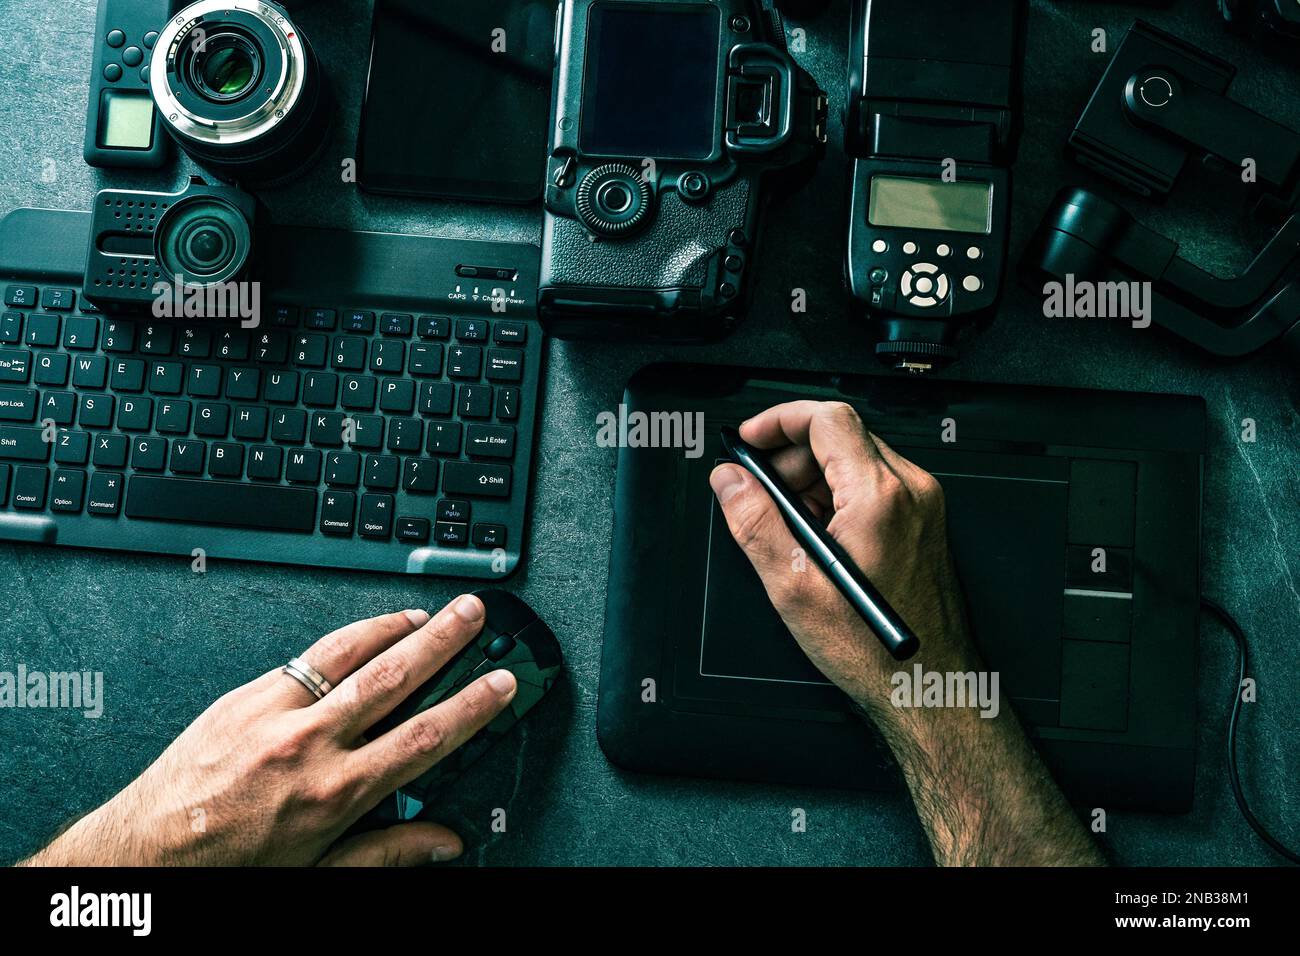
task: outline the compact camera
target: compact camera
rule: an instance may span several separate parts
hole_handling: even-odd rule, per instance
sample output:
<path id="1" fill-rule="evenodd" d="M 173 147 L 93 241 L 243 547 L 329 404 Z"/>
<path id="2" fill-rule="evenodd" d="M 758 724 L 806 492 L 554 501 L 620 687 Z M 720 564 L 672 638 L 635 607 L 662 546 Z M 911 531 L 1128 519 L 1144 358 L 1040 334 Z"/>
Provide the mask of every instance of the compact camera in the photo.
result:
<path id="1" fill-rule="evenodd" d="M 754 248 L 762 206 L 773 184 L 789 185 L 810 173 L 825 151 L 827 96 L 787 52 L 779 14 L 759 0 L 562 0 L 557 15 L 557 62 L 552 103 L 539 302 L 543 324 L 559 337 L 657 339 L 687 341 L 715 339 L 729 332 L 744 306 L 753 273 Z"/>
<path id="2" fill-rule="evenodd" d="M 140 310 L 154 307 L 164 296 L 175 302 L 187 293 L 216 290 L 246 278 L 252 258 L 258 213 L 256 200 L 247 193 L 229 186 L 210 186 L 195 176 L 186 188 L 177 193 L 108 189 L 98 192 L 94 203 L 82 296 L 106 310 Z"/>

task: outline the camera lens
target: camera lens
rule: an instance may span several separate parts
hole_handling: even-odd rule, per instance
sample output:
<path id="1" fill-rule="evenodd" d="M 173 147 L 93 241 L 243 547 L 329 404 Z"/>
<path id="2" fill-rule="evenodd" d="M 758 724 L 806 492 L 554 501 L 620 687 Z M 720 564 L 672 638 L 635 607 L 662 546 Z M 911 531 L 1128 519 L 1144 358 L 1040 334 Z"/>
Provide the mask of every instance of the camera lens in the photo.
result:
<path id="1" fill-rule="evenodd" d="M 278 5 L 260 0 L 199 0 L 172 17 L 156 40 L 150 66 L 150 90 L 169 133 L 192 158 L 224 180 L 268 186 L 289 179 L 323 153 L 332 120 L 333 98 L 310 44 Z"/>
<path id="2" fill-rule="evenodd" d="M 190 61 L 192 85 L 215 102 L 231 101 L 247 94 L 260 78 L 260 57 L 251 43 L 243 36 L 231 33 L 209 39 Z"/>
<path id="3" fill-rule="evenodd" d="M 252 245 L 251 229 L 243 214 L 223 200 L 210 197 L 195 197 L 177 202 L 163 214 L 155 234 L 156 256 L 160 266 L 170 277 L 183 277 L 187 283 L 210 285 L 228 281 L 239 275 L 247 265 Z"/>

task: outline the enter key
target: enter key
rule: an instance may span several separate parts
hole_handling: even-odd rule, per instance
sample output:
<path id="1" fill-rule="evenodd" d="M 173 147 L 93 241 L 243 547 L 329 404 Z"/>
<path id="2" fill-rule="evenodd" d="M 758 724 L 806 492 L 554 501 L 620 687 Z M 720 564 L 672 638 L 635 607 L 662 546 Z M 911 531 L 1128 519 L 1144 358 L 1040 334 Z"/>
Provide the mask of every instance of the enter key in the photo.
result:
<path id="1" fill-rule="evenodd" d="M 502 459 L 510 459 L 514 456 L 515 442 L 515 428 L 510 426 L 473 424 L 467 427 L 466 453 L 473 457 L 484 457 Z"/>

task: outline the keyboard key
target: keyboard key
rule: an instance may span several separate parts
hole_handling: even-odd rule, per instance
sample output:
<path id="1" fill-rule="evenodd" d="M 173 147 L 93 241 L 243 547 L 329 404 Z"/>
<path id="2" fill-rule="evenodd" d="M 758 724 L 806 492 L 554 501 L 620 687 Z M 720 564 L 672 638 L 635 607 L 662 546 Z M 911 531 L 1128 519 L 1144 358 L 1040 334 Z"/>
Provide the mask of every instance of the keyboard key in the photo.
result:
<path id="1" fill-rule="evenodd" d="M 356 487 L 359 483 L 360 474 L 361 456 L 357 454 L 346 452 L 332 452 L 325 457 L 325 483 L 335 487 Z"/>
<path id="2" fill-rule="evenodd" d="M 81 397 L 81 408 L 79 420 L 83 428 L 109 428 L 113 419 L 115 400 L 113 396 L 88 394 Z"/>
<path id="3" fill-rule="evenodd" d="M 462 499 L 442 499 L 437 503 L 436 516 L 437 520 L 442 521 L 465 523 L 469 522 L 471 511 L 469 502 Z"/>
<path id="4" fill-rule="evenodd" d="M 226 436 L 228 428 L 230 412 L 230 406 L 219 403 L 200 403 L 195 407 L 194 422 L 194 434 L 204 437 L 222 438 Z"/>
<path id="5" fill-rule="evenodd" d="M 63 337 L 63 345 L 65 349 L 74 350 L 95 350 L 98 343 L 98 320 L 92 317 L 69 317 L 66 322 Z"/>
<path id="6" fill-rule="evenodd" d="M 289 449 L 287 460 L 286 473 L 286 479 L 291 482 L 315 485 L 319 483 L 322 469 L 322 453 L 315 449 Z"/>
<path id="7" fill-rule="evenodd" d="M 366 456 L 363 483 L 367 488 L 375 490 L 395 490 L 398 485 L 400 459 L 394 456 L 372 456 Z"/>
<path id="8" fill-rule="evenodd" d="M 411 418 L 394 418 L 389 421 L 387 449 L 391 451 L 412 452 L 420 451 L 424 436 L 424 424 L 422 420 Z"/>
<path id="9" fill-rule="evenodd" d="M 485 342 L 488 336 L 489 326 L 487 322 L 479 319 L 464 319 L 456 321 L 456 337 L 461 342 Z"/>
<path id="10" fill-rule="evenodd" d="M 39 414 L 42 423 L 51 422 L 58 425 L 70 425 L 74 420 L 77 402 L 75 394 L 71 392 L 50 392 L 45 393 Z"/>
<path id="11" fill-rule="evenodd" d="M 145 363 L 138 359 L 122 359 L 113 363 L 111 374 L 110 385 L 114 391 L 138 392 L 143 390 L 145 371 Z"/>
<path id="12" fill-rule="evenodd" d="M 496 343 L 506 345 L 522 345 L 526 343 L 527 333 L 527 327 L 524 323 L 512 322 L 497 322 L 493 338 Z"/>
<path id="13" fill-rule="evenodd" d="M 83 509 L 87 473 L 81 470 L 59 469 L 54 472 L 50 494 L 50 507 L 53 512 L 80 513 Z"/>
<path id="14" fill-rule="evenodd" d="M 153 394 L 168 395 L 180 395 L 184 386 L 184 365 L 180 363 L 155 363 L 151 366 L 149 389 Z"/>
<path id="15" fill-rule="evenodd" d="M 11 467 L 9 464 L 0 464 L 0 509 L 6 508 L 8 504 L 8 492 L 10 479 Z"/>
<path id="16" fill-rule="evenodd" d="M 108 359 L 101 355 L 76 356 L 73 363 L 72 384 L 75 389 L 102 389 L 106 387 L 108 376 Z"/>
<path id="17" fill-rule="evenodd" d="M 518 419 L 520 393 L 518 388 L 508 386 L 497 389 L 496 415 L 498 419 L 505 421 L 513 421 Z"/>
<path id="18" fill-rule="evenodd" d="M 416 344 L 411 347 L 408 368 L 410 374 L 422 377 L 436 377 L 442 373 L 443 347 L 439 344 Z"/>
<path id="19" fill-rule="evenodd" d="M 150 437 L 136 437 L 134 441 L 131 454 L 131 464 L 134 469 L 148 471 L 162 471 L 165 467 L 167 442 L 164 438 Z"/>
<path id="20" fill-rule="evenodd" d="M 385 423 L 385 419 L 379 416 L 360 415 L 351 419 L 351 440 L 349 444 L 354 448 L 362 450 L 380 450 L 383 446 Z"/>
<path id="21" fill-rule="evenodd" d="M 427 543 L 430 533 L 430 523 L 428 519 L 416 517 L 399 517 L 396 522 L 396 536 L 399 540 L 412 543 Z"/>
<path id="22" fill-rule="evenodd" d="M 303 375 L 302 395 L 301 399 L 303 404 L 316 408 L 333 408 L 337 401 L 339 380 L 338 376 L 332 373 L 318 372 Z"/>
<path id="23" fill-rule="evenodd" d="M 91 476 L 87 507 L 88 514 L 104 516 L 115 516 L 119 513 L 123 480 L 122 476 L 107 472 L 96 472 Z"/>
<path id="24" fill-rule="evenodd" d="M 483 549 L 505 547 L 507 540 L 507 530 L 504 525 L 492 523 L 476 523 L 473 527 L 472 540 L 475 547 Z"/>
<path id="25" fill-rule="evenodd" d="M 249 357 L 251 346 L 251 334 L 245 329 L 227 329 L 220 332 L 216 341 L 214 357 L 232 361 L 246 361 Z"/>
<path id="26" fill-rule="evenodd" d="M 305 333 L 295 337 L 291 352 L 291 357 L 294 364 L 314 368 L 321 368 L 325 367 L 329 341 L 328 337 L 319 333 Z"/>
<path id="27" fill-rule="evenodd" d="M 435 494 L 437 490 L 438 463 L 436 459 L 412 458 L 407 460 L 404 471 L 402 486 L 405 491 L 418 494 Z"/>
<path id="28" fill-rule="evenodd" d="M 459 390 L 458 405 L 458 414 L 464 418 L 490 418 L 492 409 L 492 386 L 461 386 Z"/>
<path id="29" fill-rule="evenodd" d="M 482 348 L 475 346 L 452 346 L 447 353 L 447 373 L 450 377 L 464 379 L 476 379 L 480 376 L 482 361 Z"/>
<path id="30" fill-rule="evenodd" d="M 209 459 L 208 474 L 215 478 L 239 479 L 243 473 L 244 446 L 233 443 L 220 442 L 214 444 Z"/>
<path id="31" fill-rule="evenodd" d="M 466 451 L 469 456 L 508 459 L 513 458 L 515 445 L 515 430 L 512 426 L 496 425 L 470 424 L 467 429 Z"/>
<path id="32" fill-rule="evenodd" d="M 48 470 L 43 467 L 21 466 L 14 469 L 12 500 L 13 507 L 22 510 L 43 510 L 45 506 L 48 481 Z"/>
<path id="33" fill-rule="evenodd" d="M 300 376 L 296 371 L 275 371 L 268 373 L 263 396 L 267 402 L 279 404 L 291 404 L 297 401 Z"/>
<path id="34" fill-rule="evenodd" d="M 342 324 L 342 331 L 369 334 L 373 333 L 375 328 L 375 313 L 368 311 L 349 311 L 344 313 Z"/>
<path id="35" fill-rule="evenodd" d="M 361 371 L 365 369 L 366 363 L 366 340 L 355 336 L 341 336 L 335 339 L 331 363 L 334 368 L 347 371 Z"/>
<path id="36" fill-rule="evenodd" d="M 139 338 L 138 351 L 153 355 L 167 355 L 171 353 L 174 340 L 175 328 L 167 323 L 158 325 L 146 326 L 139 329 Z"/>
<path id="37" fill-rule="evenodd" d="M 299 323 L 300 311 L 296 305 L 277 304 L 272 306 L 271 315 L 271 325 L 283 328 L 294 327 Z"/>
<path id="38" fill-rule="evenodd" d="M 392 495 L 366 494 L 361 497 L 361 510 L 358 531 L 363 536 L 377 538 L 387 538 L 391 536 L 395 501 Z"/>
<path id="39" fill-rule="evenodd" d="M 106 320 L 104 328 L 104 336 L 102 346 L 105 352 L 129 352 L 134 348 L 135 328 L 131 322 L 122 320 Z"/>
<path id="40" fill-rule="evenodd" d="M 412 315 L 399 313 L 384 313 L 380 319 L 380 330 L 383 335 L 394 336 L 409 336 L 412 331 L 414 319 Z"/>
<path id="41" fill-rule="evenodd" d="M 30 376 L 30 353 L 24 351 L 0 349 L 0 382 L 7 383 L 27 383 Z"/>
<path id="42" fill-rule="evenodd" d="M 136 475 L 131 477 L 127 492 L 126 515 L 131 518 L 176 521 L 198 524 L 252 528 L 262 530 L 311 532 L 315 525 L 317 493 L 313 490 L 283 486 L 259 485 L 191 479 L 163 478 Z"/>
<path id="43" fill-rule="evenodd" d="M 429 425 L 427 441 L 427 451 L 432 454 L 451 455 L 457 455 L 460 451 L 462 431 L 462 425 L 458 422 L 433 422 Z"/>
<path id="44" fill-rule="evenodd" d="M 5 292 L 4 305 L 12 307 L 34 308 L 37 303 L 38 290 L 36 286 L 28 285 L 8 285 Z"/>
<path id="45" fill-rule="evenodd" d="M 58 311 L 67 311 L 73 309 L 75 302 L 75 293 L 73 289 L 48 287 L 42 290 L 40 297 L 41 308 Z"/>
<path id="46" fill-rule="evenodd" d="M 280 329 L 275 329 L 263 332 L 255 336 L 253 348 L 253 356 L 255 361 L 274 364 L 282 364 L 287 360 L 290 344 L 290 336 L 288 332 Z"/>
<path id="47" fill-rule="evenodd" d="M 60 317 L 56 315 L 42 314 L 34 314 L 29 317 L 25 342 L 28 346 L 39 347 L 56 347 L 59 342 Z"/>
<path id="48" fill-rule="evenodd" d="M 369 411 L 374 409 L 377 391 L 377 379 L 367 376 L 344 376 L 341 402 L 343 409 Z"/>
<path id="49" fill-rule="evenodd" d="M 420 317 L 418 325 L 418 336 L 423 339 L 445 339 L 449 337 L 450 327 L 450 319 L 446 316 L 425 315 Z"/>
<path id="50" fill-rule="evenodd" d="M 157 431 L 163 433 L 184 435 L 188 433 L 190 428 L 191 406 L 189 402 L 183 401 L 167 401 L 159 403 L 156 427 Z"/>
<path id="51" fill-rule="evenodd" d="M 29 389 L 19 389 L 8 387 L 0 387 L 0 420 L 30 423 L 35 422 L 37 407 L 37 391 Z"/>
<path id="52" fill-rule="evenodd" d="M 379 406 L 381 411 L 391 412 L 406 415 L 411 414 L 414 410 L 416 391 L 416 384 L 412 381 L 403 379 L 399 380 L 385 379 L 381 390 Z"/>
<path id="53" fill-rule="evenodd" d="M 146 432 L 151 429 L 153 400 L 145 398 L 124 398 L 120 404 L 117 417 L 117 428 L 123 431 L 136 432 Z"/>
<path id="54" fill-rule="evenodd" d="M 226 373 L 225 392 L 227 398 L 233 401 L 253 401 L 257 400 L 260 384 L 261 370 L 252 368 L 230 367 Z M 206 397 L 217 397 L 214 395 Z"/>
<path id="55" fill-rule="evenodd" d="M 128 437 L 124 435 L 102 435 L 95 436 L 92 462 L 96 468 L 125 468 L 128 452 Z"/>
<path id="56" fill-rule="evenodd" d="M 503 498 L 508 496 L 510 492 L 512 472 L 510 466 L 456 461 L 450 461 L 444 466 L 443 489 L 447 494 Z"/>
<path id="57" fill-rule="evenodd" d="M 454 402 L 454 387 L 451 383 L 443 382 L 436 383 L 426 383 L 421 386 L 419 408 L 421 415 L 435 415 L 446 416 L 452 413 Z"/>
<path id="58" fill-rule="evenodd" d="M 261 441 L 266 438 L 268 425 L 269 413 L 268 408 L 257 406 L 240 406 L 235 409 L 232 428 L 232 437 L 249 441 Z"/>
<path id="59" fill-rule="evenodd" d="M 22 340 L 23 314 L 18 312 L 4 312 L 0 317 L 0 344 L 19 344 Z"/>
<path id="60" fill-rule="evenodd" d="M 186 393 L 195 398 L 215 398 L 221 395 L 221 386 L 222 370 L 220 366 L 196 364 L 190 367 L 187 379 Z M 250 396 L 229 395 L 232 398 L 255 398 L 256 387 L 254 384 L 254 394 Z M 232 373 L 236 371 L 247 371 L 231 369 Z"/>
<path id="61" fill-rule="evenodd" d="M 90 434 L 80 431 L 60 430 L 55 443 L 54 452 L 55 463 L 69 465 L 86 465 L 89 459 L 90 451 Z"/>
<path id="62" fill-rule="evenodd" d="M 70 356 L 64 353 L 42 353 L 37 356 L 34 369 L 34 382 L 38 384 L 60 386 L 66 385 L 69 376 L 70 364 Z"/>
<path id="63" fill-rule="evenodd" d="M 305 326 L 311 330 L 332 331 L 337 323 L 337 316 L 334 309 L 312 308 L 306 311 Z"/>
<path id="64" fill-rule="evenodd" d="M 186 327 L 181 330 L 179 342 L 177 348 L 177 354 L 186 358 L 197 359 L 207 358 L 211 352 L 212 335 L 210 329 L 201 327 Z"/>
<path id="65" fill-rule="evenodd" d="M 356 498 L 355 493 L 347 492 L 327 491 L 324 495 L 324 500 L 321 511 L 320 529 L 322 533 L 343 536 L 353 535 Z M 311 496 L 316 497 L 314 491 Z"/>
<path id="66" fill-rule="evenodd" d="M 297 409 L 286 409 L 274 412 L 271 421 L 271 440 L 278 443 L 301 444 L 306 441 L 307 415 L 305 411 Z"/>
<path id="67" fill-rule="evenodd" d="M 283 459 L 283 450 L 275 446 L 256 445 L 249 448 L 247 458 L 247 475 L 249 479 L 257 481 L 279 481 L 281 476 Z"/>
<path id="68" fill-rule="evenodd" d="M 464 546 L 468 540 L 468 525 L 459 523 L 436 521 L 434 528 L 434 541 L 438 544 L 450 546 Z"/>
<path id="69" fill-rule="evenodd" d="M 488 349 L 486 377 L 489 381 L 510 382 L 521 382 L 523 375 L 523 352 L 515 349 Z"/>
<path id="70" fill-rule="evenodd" d="M 405 341 L 395 340 L 377 340 L 372 343 L 371 349 L 370 370 L 385 374 L 400 374 L 404 368 L 405 348 Z"/>
<path id="71" fill-rule="evenodd" d="M 204 442 L 196 440 L 178 440 L 173 443 L 170 464 L 170 469 L 174 474 L 191 475 L 201 475 L 205 464 L 206 446 Z"/>
<path id="72" fill-rule="evenodd" d="M 37 462 L 45 462 L 49 460 L 51 451 L 51 443 L 44 441 L 42 429 L 32 427 L 0 426 L 0 459 Z"/>

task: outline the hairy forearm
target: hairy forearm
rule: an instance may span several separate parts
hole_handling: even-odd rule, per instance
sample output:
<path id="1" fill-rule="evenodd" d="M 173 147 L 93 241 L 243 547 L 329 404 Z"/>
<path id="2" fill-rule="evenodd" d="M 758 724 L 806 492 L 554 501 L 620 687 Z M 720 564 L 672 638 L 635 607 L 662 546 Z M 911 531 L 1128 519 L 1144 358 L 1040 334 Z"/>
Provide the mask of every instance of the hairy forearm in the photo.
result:
<path id="1" fill-rule="evenodd" d="M 1104 865 L 1103 857 L 1027 739 L 1014 714 L 1005 706 L 996 717 L 986 718 L 969 708 L 930 708 L 898 709 L 877 704 L 870 712 L 899 763 L 938 865 L 1083 866 Z"/>

